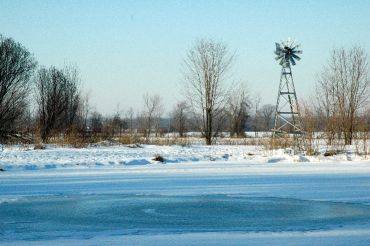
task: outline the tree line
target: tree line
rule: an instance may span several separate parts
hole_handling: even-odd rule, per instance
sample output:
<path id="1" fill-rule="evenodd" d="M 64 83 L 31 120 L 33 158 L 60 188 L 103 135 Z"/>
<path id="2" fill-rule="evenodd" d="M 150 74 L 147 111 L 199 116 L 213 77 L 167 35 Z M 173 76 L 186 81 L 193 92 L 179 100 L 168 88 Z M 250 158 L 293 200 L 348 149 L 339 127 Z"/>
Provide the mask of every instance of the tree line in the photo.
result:
<path id="1" fill-rule="evenodd" d="M 10 38 L 0 36 L 0 142 L 19 141 L 47 143 L 51 141 L 64 140 L 91 142 L 97 139 L 111 138 L 130 135 L 141 136 L 148 140 L 152 137 L 171 132 L 176 132 L 178 137 L 185 137 L 188 132 L 198 132 L 204 137 L 206 144 L 211 144 L 214 139 L 227 132 L 230 137 L 245 137 L 245 131 L 268 131 L 272 128 L 275 111 L 275 105 L 260 105 L 259 97 L 251 98 L 251 93 L 243 83 L 232 82 L 232 68 L 235 62 L 235 55 L 226 44 L 209 40 L 198 40 L 188 51 L 180 68 L 183 75 L 182 88 L 182 98 L 173 107 L 168 116 L 165 113 L 161 95 L 146 93 L 142 97 L 143 107 L 140 112 L 130 108 L 123 112 L 119 110 L 113 115 L 106 117 L 90 107 L 88 98 L 81 89 L 81 80 L 76 66 L 67 66 L 60 68 L 54 66 L 46 67 L 38 66 L 35 58 L 23 45 Z M 357 132 L 369 132 L 369 67 L 367 55 L 364 49 L 356 46 L 348 49 L 341 48 L 333 50 L 329 59 L 317 78 L 314 99 L 309 102 L 303 102 L 302 116 L 307 133 L 323 132 L 328 141 L 344 140 L 345 144 L 351 144 Z"/>

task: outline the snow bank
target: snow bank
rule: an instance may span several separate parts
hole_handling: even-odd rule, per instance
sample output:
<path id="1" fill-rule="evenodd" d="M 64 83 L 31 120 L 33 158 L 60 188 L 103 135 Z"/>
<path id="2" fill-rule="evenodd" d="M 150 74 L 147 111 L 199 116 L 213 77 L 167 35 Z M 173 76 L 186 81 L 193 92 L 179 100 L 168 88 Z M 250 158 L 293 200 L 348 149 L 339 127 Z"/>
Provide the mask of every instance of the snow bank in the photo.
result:
<path id="1" fill-rule="evenodd" d="M 44 150 L 33 150 L 31 147 L 27 148 L 16 146 L 4 147 L 0 154 L 0 168 L 6 171 L 25 170 L 53 169 L 60 168 L 77 168 L 81 169 L 86 168 L 115 167 L 136 166 L 154 164 L 160 164 L 152 159 L 154 156 L 159 155 L 165 159 L 164 165 L 168 165 L 178 163 L 199 162 L 220 163 L 270 164 L 273 165 L 277 163 L 300 163 L 313 162 L 311 163 L 354 161 L 369 162 L 365 157 L 357 155 L 350 151 L 343 154 L 327 157 L 322 155 L 314 156 L 295 155 L 287 150 L 264 150 L 262 146 L 230 145 L 225 145 L 205 146 L 201 145 L 187 146 L 164 146 L 144 145 L 139 148 L 134 148 L 130 146 L 119 145 L 121 146 L 96 146 L 82 149 L 68 148 L 62 148 L 53 146 L 49 146 Z"/>

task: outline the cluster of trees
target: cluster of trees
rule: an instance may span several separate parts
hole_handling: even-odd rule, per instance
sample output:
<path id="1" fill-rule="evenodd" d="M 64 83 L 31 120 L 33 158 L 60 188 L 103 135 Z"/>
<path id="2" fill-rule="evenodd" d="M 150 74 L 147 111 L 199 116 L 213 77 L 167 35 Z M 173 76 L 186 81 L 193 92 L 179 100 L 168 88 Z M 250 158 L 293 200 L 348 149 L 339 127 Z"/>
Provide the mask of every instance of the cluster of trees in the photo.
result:
<path id="1" fill-rule="evenodd" d="M 368 117 L 369 109 L 368 105 L 369 101 L 369 66 L 366 53 L 361 47 L 354 47 L 348 50 L 341 48 L 333 51 L 327 64 L 319 76 L 316 92 L 317 98 L 316 111 L 323 125 L 323 128 L 327 134 L 327 138 L 330 142 L 335 138 L 344 139 L 344 144 L 351 144 L 355 133 L 359 131 L 368 131 L 369 124 L 365 124 Z"/>
<path id="2" fill-rule="evenodd" d="M 116 112 L 112 117 L 105 117 L 100 113 L 96 111 L 94 111 L 88 119 L 88 125 L 86 129 L 84 130 L 89 130 L 89 135 L 94 137 L 111 138 L 115 137 L 116 136 L 122 136 L 122 135 L 128 127 L 128 121 L 121 117 L 120 113 Z"/>
<path id="3" fill-rule="evenodd" d="M 199 131 L 209 145 L 222 132 L 229 132 L 231 137 L 245 137 L 245 130 L 262 131 L 269 131 L 273 126 L 275 106 L 270 104 L 260 106 L 259 97 L 252 98 L 243 83 L 230 83 L 232 66 L 235 61 L 235 57 L 225 44 L 207 40 L 199 40 L 189 50 L 184 60 L 182 69 L 184 81 L 183 98 L 175 104 L 169 115 L 164 116 L 164 107 L 160 95 L 144 93 L 142 112 L 136 112 L 131 108 L 124 114 L 118 110 L 113 116 L 105 117 L 99 112 L 90 110 L 88 99 L 81 91 L 81 83 L 77 68 L 73 66 L 60 67 L 38 67 L 35 58 L 24 46 L 10 38 L 0 36 L 0 141 L 3 142 L 13 138 L 38 139 L 43 142 L 47 142 L 52 138 L 62 138 L 71 134 L 84 139 L 95 137 L 113 138 L 125 133 L 140 134 L 147 139 L 151 136 L 157 136 L 164 132 L 177 132 L 179 137 L 184 137 L 188 131 Z M 365 51 L 359 47 L 348 49 L 335 49 L 317 80 L 315 98 L 312 103 L 304 105 L 303 116 L 306 129 L 325 132 L 327 140 L 344 139 L 346 145 L 351 143 L 356 131 L 369 131 L 369 65 Z"/>
<path id="4" fill-rule="evenodd" d="M 361 47 L 355 46 L 349 49 L 340 48 L 332 50 L 329 60 L 318 75 L 315 94 L 310 103 L 302 103 L 303 113 L 303 121 L 306 134 L 309 145 L 312 146 L 312 141 L 316 136 L 327 141 L 327 145 L 342 146 L 353 144 L 354 139 L 362 139 L 365 143 L 369 137 L 370 126 L 369 87 L 370 83 L 369 76 L 369 66 L 366 53 Z"/>
<path id="5" fill-rule="evenodd" d="M 36 72 L 37 64 L 34 57 L 24 46 L 10 38 L 0 36 L 0 141 L 3 142 L 15 137 L 21 137 L 20 133 L 34 131 L 45 143 L 54 134 L 62 132 L 67 133 L 74 128 L 84 129 L 86 126 L 86 119 L 87 115 L 84 101 L 81 95 L 80 86 L 80 82 L 76 68 L 72 67 L 67 67 L 60 69 L 53 66 L 49 68 L 39 68 Z M 33 115 L 30 110 L 34 110 Z"/>
<path id="6" fill-rule="evenodd" d="M 57 134 L 55 133 L 63 132 L 67 133 L 76 128 L 82 131 L 86 127 L 85 123 L 84 106 L 81 102 L 81 95 L 78 87 L 79 85 L 79 77 L 76 69 L 72 67 L 70 68 L 59 69 L 53 66 L 49 68 L 42 68 L 38 71 L 35 79 L 36 85 L 36 93 L 37 111 L 36 115 L 38 123 L 39 131 L 40 136 L 43 142 L 47 142 L 50 136 Z"/>

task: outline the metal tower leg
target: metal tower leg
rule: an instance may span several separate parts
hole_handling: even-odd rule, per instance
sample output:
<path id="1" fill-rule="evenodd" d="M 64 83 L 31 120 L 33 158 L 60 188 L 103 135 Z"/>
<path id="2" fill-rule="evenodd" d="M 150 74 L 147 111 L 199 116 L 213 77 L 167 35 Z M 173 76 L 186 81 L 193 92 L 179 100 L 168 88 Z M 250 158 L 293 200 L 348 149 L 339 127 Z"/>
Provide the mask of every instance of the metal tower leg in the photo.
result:
<path id="1" fill-rule="evenodd" d="M 279 88 L 276 106 L 275 112 L 275 116 L 274 129 L 272 129 L 274 138 L 289 135 L 287 134 L 293 135 L 295 150 L 299 149 L 300 150 L 305 149 L 305 144 L 303 127 L 299 108 L 295 89 L 293 79 L 291 68 L 290 65 L 286 67 L 282 67 Z"/>

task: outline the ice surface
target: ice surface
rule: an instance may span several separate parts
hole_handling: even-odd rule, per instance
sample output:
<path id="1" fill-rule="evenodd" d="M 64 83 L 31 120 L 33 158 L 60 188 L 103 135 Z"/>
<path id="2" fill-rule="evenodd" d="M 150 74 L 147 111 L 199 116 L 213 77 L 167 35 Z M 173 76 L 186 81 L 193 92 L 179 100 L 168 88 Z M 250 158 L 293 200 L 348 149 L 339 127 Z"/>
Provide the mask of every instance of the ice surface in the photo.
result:
<path id="1" fill-rule="evenodd" d="M 106 195 L 67 196 L 34 196 L 15 201 L 0 204 L 1 216 L 1 228 L 0 232 L 5 240 L 15 239 L 22 240 L 41 240 L 65 237 L 91 238 L 102 233 L 113 235 L 131 235 L 168 233 L 223 232 L 258 232 L 305 231 L 331 229 L 362 224 L 368 226 L 370 219 L 370 206 L 353 203 L 302 200 L 287 198 L 259 197 L 252 197 L 237 195 L 230 196 L 225 195 L 175 196 L 141 195 Z"/>
<path id="2" fill-rule="evenodd" d="M 5 149 L 1 154 L 0 164 L 7 170 L 0 173 L 0 244 L 5 245 L 54 245 L 58 244 L 79 245 L 196 245 L 294 244 L 345 244 L 370 245 L 370 162 L 364 158 L 353 156 L 355 161 L 349 161 L 346 155 L 329 158 L 292 156 L 278 151 L 270 154 L 249 146 L 196 146 L 183 148 L 178 146 L 146 146 L 136 149 L 120 146 L 103 148 L 75 149 L 51 148 L 44 151 L 26 151 L 14 148 Z M 150 160 L 158 152 L 168 161 L 162 164 Z"/>

